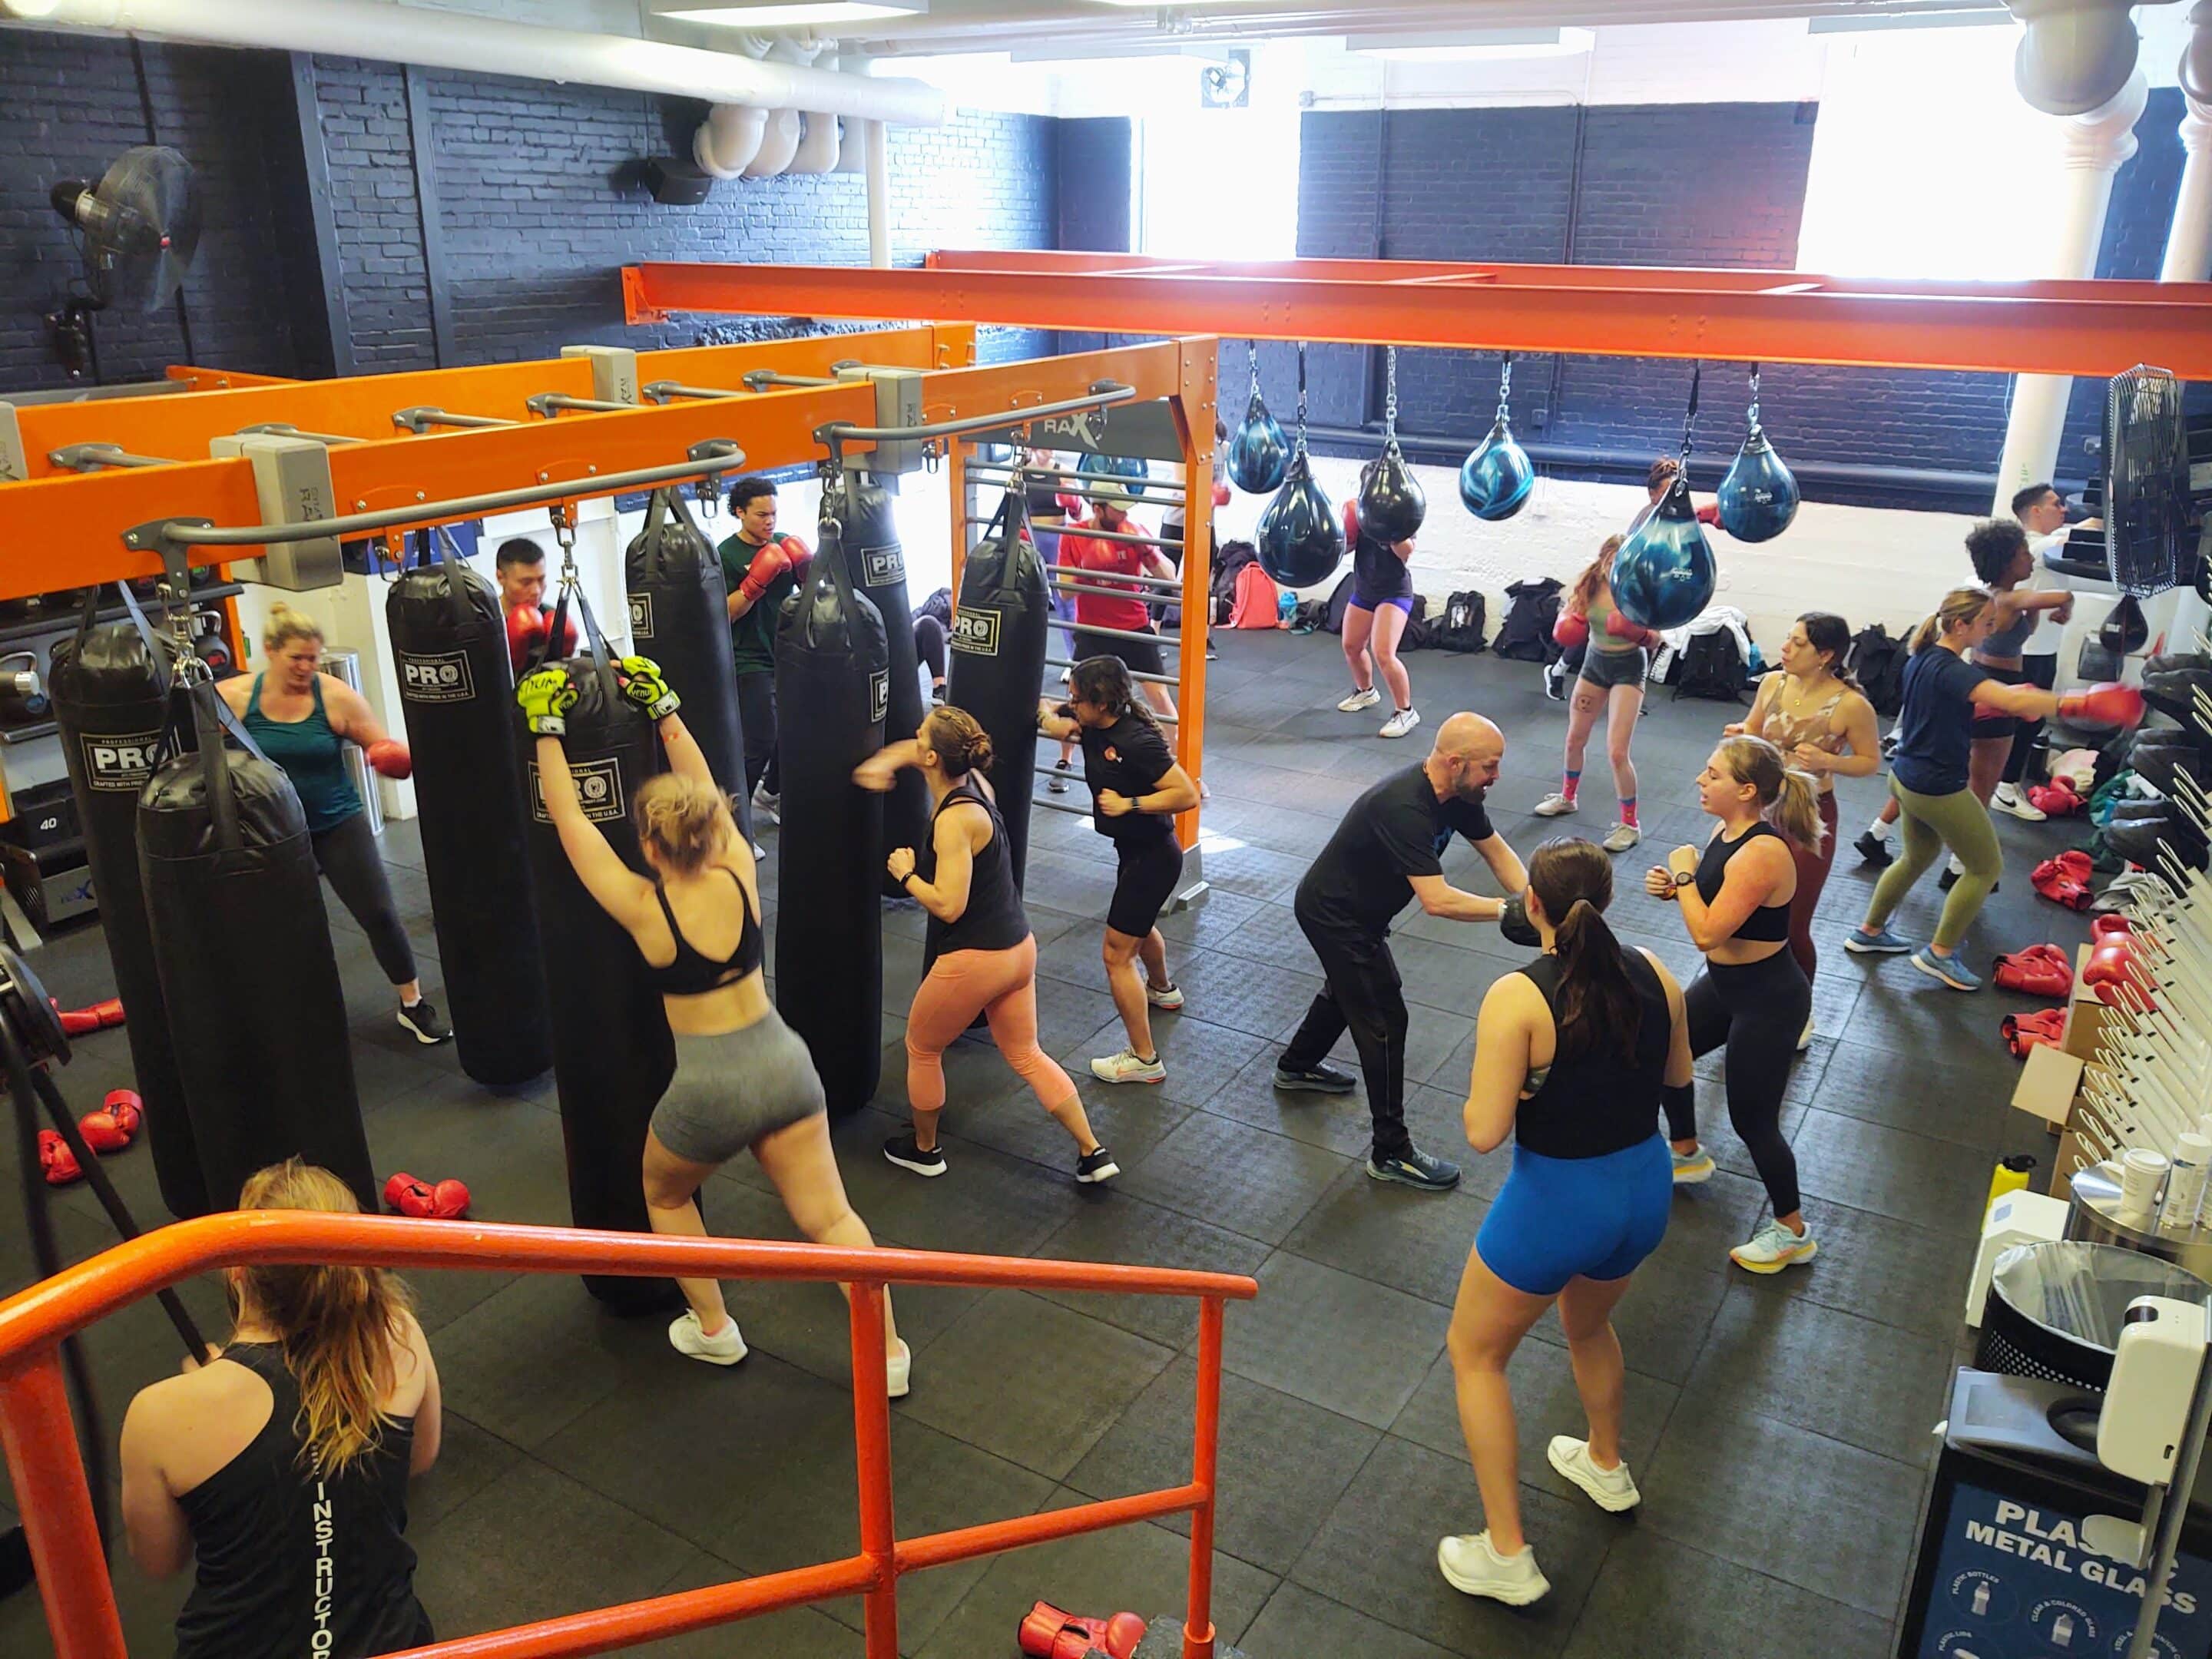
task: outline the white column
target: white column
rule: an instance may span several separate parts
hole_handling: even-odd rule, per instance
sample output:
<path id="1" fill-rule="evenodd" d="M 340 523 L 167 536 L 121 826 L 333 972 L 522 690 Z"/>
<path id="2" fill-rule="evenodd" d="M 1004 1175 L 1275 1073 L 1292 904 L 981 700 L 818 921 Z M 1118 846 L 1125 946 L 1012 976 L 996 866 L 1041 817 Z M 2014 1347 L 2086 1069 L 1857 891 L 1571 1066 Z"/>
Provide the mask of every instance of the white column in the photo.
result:
<path id="1" fill-rule="evenodd" d="M 2059 119 L 2062 131 L 2060 161 L 2063 219 L 2048 246 L 2049 264 L 2042 275 L 2053 279 L 2094 278 L 2115 173 L 2137 150 L 2133 129 L 2147 106 L 2148 85 L 2138 70 L 2116 96 L 2094 112 Z M 2021 489 L 2051 477 L 2057 467 L 2072 377 L 2024 374 L 2015 377 L 2010 416 L 1999 466 L 1993 514 L 2009 514 L 2011 497 Z"/>
<path id="2" fill-rule="evenodd" d="M 865 124 L 864 144 L 866 216 L 870 264 L 876 268 L 888 268 L 891 263 L 887 124 L 872 119 Z"/>
<path id="3" fill-rule="evenodd" d="M 2170 282 L 2203 282 L 2212 278 L 2212 0 L 2199 0 L 2189 15 L 2194 33 L 2180 60 L 2179 80 L 2188 106 L 2179 130 L 2186 156 L 2160 280 Z"/>

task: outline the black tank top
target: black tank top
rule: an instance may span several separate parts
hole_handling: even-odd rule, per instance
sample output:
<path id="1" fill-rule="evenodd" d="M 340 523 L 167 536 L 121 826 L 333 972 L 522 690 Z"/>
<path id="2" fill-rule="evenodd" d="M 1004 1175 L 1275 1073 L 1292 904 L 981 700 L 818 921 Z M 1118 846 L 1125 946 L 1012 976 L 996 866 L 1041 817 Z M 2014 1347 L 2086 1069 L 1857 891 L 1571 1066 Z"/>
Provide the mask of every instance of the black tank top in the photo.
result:
<path id="1" fill-rule="evenodd" d="M 916 873 L 924 881 L 934 881 L 937 860 L 934 845 L 935 821 L 948 809 L 963 803 L 978 804 L 988 814 L 993 830 L 988 843 L 974 854 L 968 903 L 959 918 L 948 924 L 932 915 L 927 927 L 926 951 L 930 960 L 945 952 L 968 949 L 994 951 L 1014 948 L 1029 937 L 1031 931 L 1012 877 L 1005 827 L 998 810 L 970 777 L 949 790 L 933 814 L 930 836 L 918 851 Z"/>
<path id="2" fill-rule="evenodd" d="M 1600 1158 L 1638 1145 L 1656 1134 L 1672 1026 L 1664 989 L 1643 951 L 1625 947 L 1620 953 L 1642 1013 L 1632 1063 L 1623 1061 L 1616 1047 L 1608 1046 L 1554 1062 L 1542 1072 L 1535 1091 L 1518 1103 L 1515 1132 L 1516 1146 L 1540 1155 L 1563 1159 Z M 1535 984 L 1557 1022 L 1559 959 L 1547 954 L 1518 970 Z"/>
<path id="3" fill-rule="evenodd" d="M 408 1473 L 414 1432 L 413 1417 L 387 1419 L 380 1444 L 335 1476 L 319 1477 L 301 1463 L 295 1421 L 301 1405 L 297 1384 L 276 1345 L 233 1342 L 222 1356 L 252 1370 L 267 1383 L 275 1399 L 269 1421 L 251 1443 L 221 1469 L 178 1499 L 190 1523 L 197 1560 L 196 1583 L 177 1621 L 177 1659 L 353 1659 L 403 1650 L 433 1640 L 430 1621 L 412 1589 L 416 1553 L 404 1540 Z"/>
<path id="4" fill-rule="evenodd" d="M 676 956 L 668 965 L 645 964 L 646 980 L 650 988 L 662 995 L 696 995 L 732 983 L 762 967 L 764 953 L 763 935 L 750 898 L 737 872 L 719 866 L 738 889 L 743 914 L 740 937 L 730 957 L 719 962 L 708 958 L 687 940 L 678 924 L 663 888 L 656 883 L 655 894 L 676 945 Z"/>
<path id="5" fill-rule="evenodd" d="M 1700 858 L 1694 881 L 1700 897 L 1710 906 L 1720 891 L 1724 881 L 1725 866 L 1739 849 L 1763 836 L 1787 841 L 1772 825 L 1759 822 L 1733 843 L 1717 834 L 1708 843 Z M 1787 902 L 1756 908 L 1730 937 L 1742 942 L 1786 942 L 1789 933 L 1790 905 Z"/>
<path id="6" fill-rule="evenodd" d="M 1028 517 L 1033 521 L 1042 520 L 1060 520 L 1066 517 L 1066 510 L 1060 501 L 1058 481 L 1049 478 L 1032 478 L 1025 486 L 1025 506 Z"/>
<path id="7" fill-rule="evenodd" d="M 1357 539 L 1354 550 L 1354 599 L 1380 601 L 1413 595 L 1413 587 L 1409 568 L 1389 546 L 1363 531 Z"/>

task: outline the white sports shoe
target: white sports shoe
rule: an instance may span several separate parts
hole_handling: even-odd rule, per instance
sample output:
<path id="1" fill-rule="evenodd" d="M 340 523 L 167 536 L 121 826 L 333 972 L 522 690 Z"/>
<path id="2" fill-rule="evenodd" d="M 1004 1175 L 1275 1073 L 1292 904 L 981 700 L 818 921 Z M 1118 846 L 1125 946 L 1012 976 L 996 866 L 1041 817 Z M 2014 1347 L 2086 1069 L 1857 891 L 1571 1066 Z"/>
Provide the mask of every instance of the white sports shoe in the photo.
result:
<path id="1" fill-rule="evenodd" d="M 1550 1439 L 1547 1455 L 1553 1468 L 1563 1477 L 1583 1490 L 1598 1506 L 1610 1512 L 1622 1512 L 1640 1504 L 1640 1494 L 1624 1462 L 1609 1469 L 1601 1469 L 1591 1460 L 1586 1441 L 1559 1435 Z"/>
<path id="2" fill-rule="evenodd" d="M 1488 1597 L 1514 1607 L 1528 1605 L 1546 1595 L 1552 1586 L 1535 1563 L 1532 1548 L 1525 1546 L 1516 1556 L 1503 1556 L 1492 1544 L 1486 1530 L 1474 1534 L 1448 1536 L 1439 1540 L 1437 1555 L 1438 1567 L 1449 1583 L 1464 1594 Z"/>
<path id="3" fill-rule="evenodd" d="M 1994 791 L 1990 804 L 1993 809 L 2002 811 L 2027 822 L 2044 822 L 2048 815 L 2028 801 L 2018 786 L 2009 783 L 1999 783 Z"/>
<path id="4" fill-rule="evenodd" d="M 751 797 L 751 803 L 757 813 L 769 823 L 780 826 L 780 794 L 769 793 L 764 782 L 756 787 Z"/>
<path id="5" fill-rule="evenodd" d="M 1572 814 L 1578 811 L 1578 800 L 1556 792 L 1542 799 L 1532 810 L 1534 816 L 1547 817 Z"/>
<path id="6" fill-rule="evenodd" d="M 736 1321 L 730 1318 L 722 1330 L 709 1337 L 702 1333 L 696 1313 L 688 1310 L 674 1321 L 669 1328 L 670 1342 L 681 1354 L 724 1367 L 739 1363 L 749 1352 Z"/>
<path id="7" fill-rule="evenodd" d="M 1638 845 L 1642 838 L 1640 828 L 1623 822 L 1617 823 L 1601 843 L 1606 852 L 1617 853 L 1630 850 Z"/>
<path id="8" fill-rule="evenodd" d="M 1731 1249 L 1730 1257 L 1739 1266 L 1753 1273 L 1768 1275 L 1780 1273 L 1791 1265 L 1810 1261 L 1818 1251 L 1818 1244 L 1808 1226 L 1802 1234 L 1794 1233 L 1770 1217 L 1749 1241 Z"/>
<path id="9" fill-rule="evenodd" d="M 1355 713 L 1376 705 L 1382 700 L 1379 690 L 1370 687 L 1365 690 L 1356 690 L 1340 702 L 1337 707 L 1340 712 Z"/>
<path id="10" fill-rule="evenodd" d="M 1158 1058 L 1149 1060 L 1139 1057 L 1130 1049 L 1126 1048 L 1115 1055 L 1091 1060 L 1090 1068 L 1094 1076 L 1104 1082 L 1115 1084 L 1132 1083 L 1156 1085 L 1164 1080 L 1165 1069 Z"/>
<path id="11" fill-rule="evenodd" d="M 1420 716 L 1415 708 L 1397 709 L 1381 728 L 1379 735 L 1385 738 L 1399 738 L 1409 734 L 1420 722 Z"/>
<path id="12" fill-rule="evenodd" d="M 909 1392 L 912 1364 L 911 1347 L 902 1339 L 896 1352 L 886 1357 L 887 1395 L 892 1399 L 904 1398 Z"/>

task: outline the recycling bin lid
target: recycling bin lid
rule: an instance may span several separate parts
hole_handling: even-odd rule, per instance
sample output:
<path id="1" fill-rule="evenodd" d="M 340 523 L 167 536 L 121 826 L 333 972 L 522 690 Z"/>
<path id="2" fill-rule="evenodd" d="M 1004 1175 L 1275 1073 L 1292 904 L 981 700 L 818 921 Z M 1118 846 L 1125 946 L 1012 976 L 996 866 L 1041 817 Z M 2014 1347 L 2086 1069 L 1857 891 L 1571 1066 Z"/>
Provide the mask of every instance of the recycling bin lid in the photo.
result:
<path id="1" fill-rule="evenodd" d="M 2016 1245 L 2000 1255 L 1992 1277 L 1992 1291 L 2014 1310 L 2041 1328 L 2110 1353 L 2115 1352 L 2129 1305 L 2141 1297 L 2155 1296 L 2201 1304 L 2212 1302 L 2212 1285 L 2173 1263 L 2115 1245 L 2077 1241 L 2056 1241 Z"/>

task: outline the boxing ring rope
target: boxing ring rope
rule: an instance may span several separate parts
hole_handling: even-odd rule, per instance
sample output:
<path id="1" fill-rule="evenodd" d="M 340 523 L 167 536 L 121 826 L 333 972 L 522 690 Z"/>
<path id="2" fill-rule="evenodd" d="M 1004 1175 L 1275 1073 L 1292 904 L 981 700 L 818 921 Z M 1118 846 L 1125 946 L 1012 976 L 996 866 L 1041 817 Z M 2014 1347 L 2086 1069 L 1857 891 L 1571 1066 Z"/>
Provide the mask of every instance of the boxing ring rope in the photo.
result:
<path id="1" fill-rule="evenodd" d="M 848 1283 L 860 1537 L 857 1553 L 831 1561 L 449 1640 L 411 1650 L 413 1659 L 569 1659 L 846 1595 L 864 1595 L 867 1659 L 897 1659 L 897 1579 L 908 1572 L 1177 1513 L 1191 1515 L 1191 1555 L 1182 1648 L 1183 1659 L 1212 1659 L 1211 1583 L 1224 1303 L 1257 1296 L 1250 1277 L 1173 1269 L 769 1242 L 648 1236 L 568 1229 L 286 1212 L 231 1212 L 179 1223 L 122 1244 L 0 1302 L 0 1434 L 58 1659 L 128 1659 L 62 1374 L 58 1345 L 89 1324 L 199 1273 L 246 1264 L 303 1264 Z M 1185 1485 L 902 1540 L 894 1527 L 884 1295 L 891 1284 L 1193 1297 L 1200 1302 L 1192 1477 Z"/>

